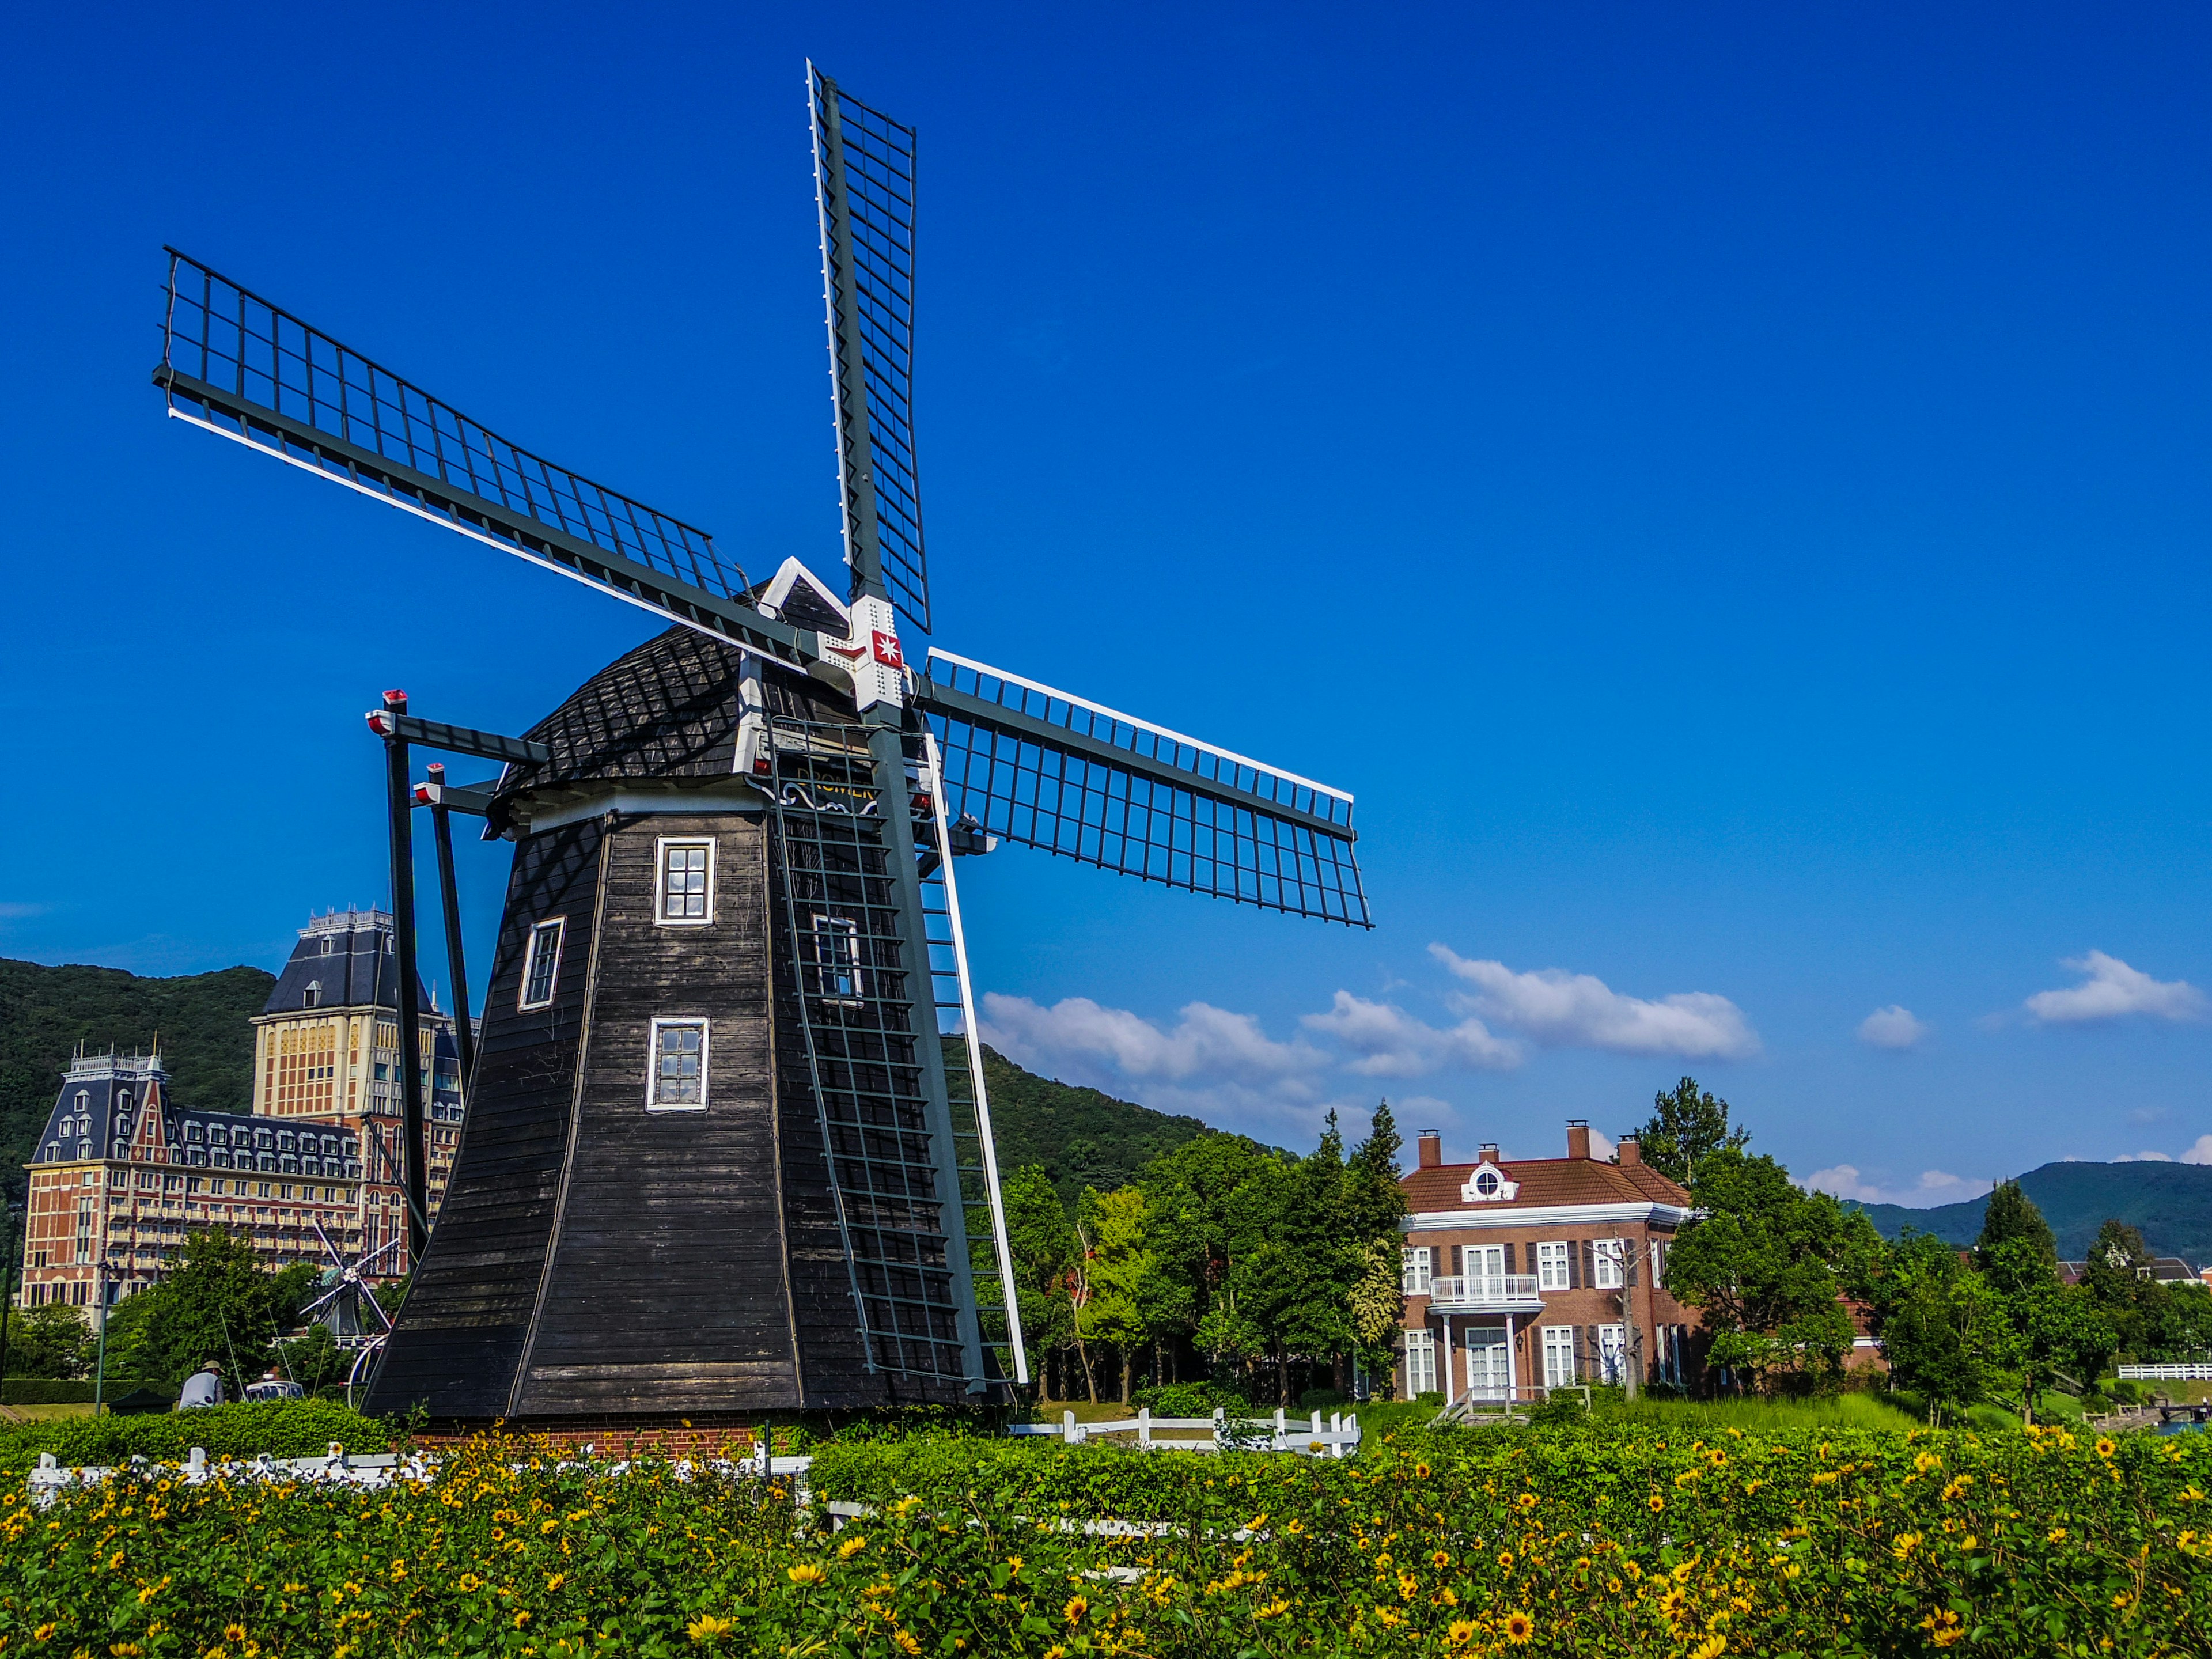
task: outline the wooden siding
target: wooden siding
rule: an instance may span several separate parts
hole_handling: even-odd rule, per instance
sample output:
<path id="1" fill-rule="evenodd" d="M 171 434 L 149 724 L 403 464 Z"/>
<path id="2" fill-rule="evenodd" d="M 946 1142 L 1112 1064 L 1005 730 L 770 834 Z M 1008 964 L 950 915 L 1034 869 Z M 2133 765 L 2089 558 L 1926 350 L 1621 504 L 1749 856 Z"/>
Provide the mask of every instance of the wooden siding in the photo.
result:
<path id="1" fill-rule="evenodd" d="M 574 1147 L 547 1284 L 514 1403 L 520 1414 L 792 1408 L 799 1406 L 777 1188 L 776 1129 L 768 1011 L 771 947 L 767 928 L 765 840 L 757 817 L 656 814 L 623 818 L 605 840 L 605 893 Z M 705 1110 L 653 1112 L 646 1109 L 651 1024 L 655 1018 L 699 1017 L 709 1022 Z M 656 848 L 661 836 L 714 837 L 714 915 L 706 926 L 664 927 L 655 920 Z"/>
<path id="2" fill-rule="evenodd" d="M 367 1403 L 372 1413 L 399 1412 L 421 1402 L 434 1417 L 490 1418 L 505 1414 L 543 1279 L 575 1089 L 599 878 L 602 829 L 596 819 L 531 836 L 517 848 L 494 960 L 465 1128 L 437 1224 Z M 526 1013 L 518 1010 L 526 939 L 534 923 L 565 915 L 567 924 L 552 1004 Z"/>

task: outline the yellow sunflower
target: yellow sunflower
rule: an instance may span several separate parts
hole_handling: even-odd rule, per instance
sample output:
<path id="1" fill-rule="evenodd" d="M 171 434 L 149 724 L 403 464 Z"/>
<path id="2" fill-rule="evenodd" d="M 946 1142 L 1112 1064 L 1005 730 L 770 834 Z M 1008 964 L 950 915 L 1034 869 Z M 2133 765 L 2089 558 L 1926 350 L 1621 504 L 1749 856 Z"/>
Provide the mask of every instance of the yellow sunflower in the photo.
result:
<path id="1" fill-rule="evenodd" d="M 1516 1645 L 1524 1645 L 1531 1640 L 1534 1629 L 1533 1619 L 1526 1612 L 1516 1611 L 1506 1615 L 1503 1622 L 1503 1631 L 1508 1641 Z"/>

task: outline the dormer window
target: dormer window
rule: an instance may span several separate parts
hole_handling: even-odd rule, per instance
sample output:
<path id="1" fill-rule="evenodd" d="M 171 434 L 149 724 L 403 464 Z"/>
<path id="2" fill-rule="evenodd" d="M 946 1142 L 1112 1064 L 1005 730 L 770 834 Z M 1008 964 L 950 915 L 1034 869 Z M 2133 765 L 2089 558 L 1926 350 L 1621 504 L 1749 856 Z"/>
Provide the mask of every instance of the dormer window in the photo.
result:
<path id="1" fill-rule="evenodd" d="M 1510 1201 L 1517 1194 L 1519 1183 L 1506 1178 L 1504 1172 L 1495 1164 L 1486 1159 L 1476 1167 L 1462 1189 L 1462 1201 L 1474 1203 Z"/>
<path id="2" fill-rule="evenodd" d="M 318 980 L 308 983 L 302 994 L 302 1008 L 312 1009 L 319 1006 L 322 987 Z"/>
<path id="3" fill-rule="evenodd" d="M 330 935 L 325 934 L 320 939 L 319 955 L 327 956 L 332 953 L 333 941 Z"/>

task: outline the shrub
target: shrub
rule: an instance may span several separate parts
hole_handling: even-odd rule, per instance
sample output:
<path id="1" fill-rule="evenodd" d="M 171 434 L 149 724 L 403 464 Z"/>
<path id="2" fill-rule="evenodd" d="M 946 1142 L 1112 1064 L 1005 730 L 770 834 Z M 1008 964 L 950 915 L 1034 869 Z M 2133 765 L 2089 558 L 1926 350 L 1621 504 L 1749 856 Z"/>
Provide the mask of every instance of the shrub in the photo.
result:
<path id="1" fill-rule="evenodd" d="M 8 1378 L 0 1394 L 0 1403 L 16 1405 L 36 1404 L 91 1404 L 95 1397 L 95 1382 L 90 1380 L 34 1378 L 19 1376 Z M 179 1392 L 176 1387 L 157 1382 L 151 1383 L 110 1376 L 100 1390 L 105 1399 L 112 1401 L 143 1387 L 154 1388 L 173 1401 Z"/>
<path id="2" fill-rule="evenodd" d="M 51 1453 L 63 1467 L 114 1467 L 137 1455 L 156 1462 L 183 1462 L 195 1445 L 204 1449 L 213 1459 L 320 1455 L 333 1440 L 357 1453 L 387 1452 L 394 1444 L 392 1427 L 328 1401 L 300 1401 L 241 1403 L 205 1409 L 135 1417 L 70 1418 L 0 1431 L 0 1470 L 16 1474 L 35 1465 L 40 1453 Z"/>
<path id="3" fill-rule="evenodd" d="M 1242 1395 L 1210 1382 L 1200 1382 L 1158 1385 L 1138 1390 L 1133 1397 L 1133 1404 L 1160 1416 L 1173 1418 L 1196 1418 L 1210 1416 L 1218 1407 L 1233 1414 L 1249 1409 Z"/>
<path id="4" fill-rule="evenodd" d="M 1326 1413 L 1340 1408 L 1347 1403 L 1345 1395 L 1335 1389 L 1328 1387 L 1306 1389 L 1300 1395 L 1298 1404 L 1300 1411 L 1310 1414 L 1316 1410 Z"/>

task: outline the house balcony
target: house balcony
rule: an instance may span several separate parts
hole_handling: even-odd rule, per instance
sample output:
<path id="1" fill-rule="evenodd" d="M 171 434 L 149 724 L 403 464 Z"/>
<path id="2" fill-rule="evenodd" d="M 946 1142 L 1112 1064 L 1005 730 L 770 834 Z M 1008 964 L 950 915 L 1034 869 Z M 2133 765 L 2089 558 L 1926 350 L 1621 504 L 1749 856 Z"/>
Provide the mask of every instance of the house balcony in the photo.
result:
<path id="1" fill-rule="evenodd" d="M 1430 1310 L 1441 1313 L 1528 1314 L 1540 1312 L 1543 1305 L 1535 1274 L 1472 1274 L 1433 1277 L 1428 1291 Z"/>

